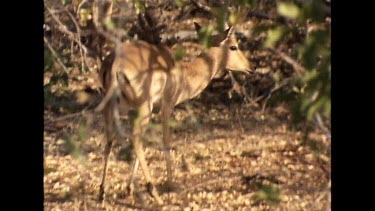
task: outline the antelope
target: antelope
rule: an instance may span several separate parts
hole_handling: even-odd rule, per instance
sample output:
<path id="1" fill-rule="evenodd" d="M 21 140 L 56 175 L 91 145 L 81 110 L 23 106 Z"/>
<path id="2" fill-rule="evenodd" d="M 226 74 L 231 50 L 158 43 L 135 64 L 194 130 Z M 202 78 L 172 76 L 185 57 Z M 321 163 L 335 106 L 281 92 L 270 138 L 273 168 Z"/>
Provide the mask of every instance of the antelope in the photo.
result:
<path id="1" fill-rule="evenodd" d="M 162 122 L 163 138 L 163 142 L 167 167 L 167 182 L 172 182 L 172 162 L 170 158 L 170 129 L 168 123 L 170 116 L 175 105 L 195 97 L 205 89 L 214 76 L 221 71 L 226 70 L 247 73 L 252 73 L 250 63 L 243 53 L 239 50 L 237 42 L 233 35 L 233 26 L 219 34 L 214 36 L 212 46 L 204 50 L 194 59 L 189 63 L 184 63 L 179 61 L 175 61 L 171 52 L 167 47 L 152 45 L 142 41 L 133 41 L 129 43 L 122 43 L 120 52 L 110 54 L 104 59 L 99 73 L 101 82 L 105 93 L 109 91 L 112 81 L 116 79 L 120 92 L 116 100 L 108 101 L 103 110 L 103 115 L 105 120 L 106 140 L 106 144 L 104 152 L 104 165 L 101 186 L 100 184 L 99 199 L 103 201 L 104 195 L 105 183 L 108 166 L 108 160 L 114 138 L 115 126 L 115 102 L 126 112 L 130 109 L 135 109 L 138 114 L 137 118 L 133 121 L 132 138 L 133 147 L 136 159 L 132 174 L 130 184 L 134 178 L 134 173 L 140 165 L 151 194 L 158 204 L 163 204 L 163 202 L 154 186 L 154 182 L 151 176 L 145 157 L 142 140 L 141 139 L 146 129 L 150 119 L 153 108 L 160 108 Z M 196 31 L 200 31 L 201 26 L 194 22 Z"/>

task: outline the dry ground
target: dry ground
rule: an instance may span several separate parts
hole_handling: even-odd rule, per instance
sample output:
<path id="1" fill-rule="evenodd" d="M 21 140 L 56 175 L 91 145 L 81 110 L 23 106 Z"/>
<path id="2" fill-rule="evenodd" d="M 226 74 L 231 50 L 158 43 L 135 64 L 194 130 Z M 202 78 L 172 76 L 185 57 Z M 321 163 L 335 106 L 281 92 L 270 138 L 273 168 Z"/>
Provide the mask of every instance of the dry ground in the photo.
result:
<path id="1" fill-rule="evenodd" d="M 161 185 L 166 179 L 165 165 L 160 139 L 160 120 L 156 116 L 148 134 L 147 160 L 165 204 L 160 210 L 330 210 L 330 160 L 314 152 L 307 146 L 302 143 L 302 133 L 291 129 L 288 124 L 288 114 L 271 108 L 263 115 L 244 106 L 234 104 L 230 106 L 210 105 L 205 106 L 195 99 L 189 106 L 194 110 L 193 114 L 184 105 L 174 110 L 174 118 L 183 124 L 175 127 L 173 135 L 173 146 L 175 150 L 175 179 L 180 189 L 174 192 L 166 192 Z M 127 140 L 117 141 L 110 156 L 107 189 L 107 199 L 105 203 L 98 203 L 97 196 L 101 179 L 102 163 L 102 153 L 104 149 L 104 139 L 102 118 L 100 114 L 91 115 L 89 127 L 83 135 L 78 123 L 88 120 L 87 117 L 78 116 L 54 122 L 48 122 L 57 116 L 46 109 L 45 114 L 44 169 L 45 210 L 139 210 L 148 205 L 152 206 L 152 199 L 147 193 L 142 172 L 138 171 L 140 190 L 145 202 L 135 196 L 126 194 L 126 187 L 131 171 L 131 164 L 118 158 L 119 152 L 130 142 Z M 78 144 L 81 157 L 75 158 L 66 151 L 67 139 Z M 324 135 L 316 133 L 311 137 L 323 145 L 330 146 L 329 142 Z M 269 199 L 257 200 L 256 196 L 261 196 L 271 186 L 276 192 L 266 195 Z M 271 204 L 279 199 L 279 203 Z"/>

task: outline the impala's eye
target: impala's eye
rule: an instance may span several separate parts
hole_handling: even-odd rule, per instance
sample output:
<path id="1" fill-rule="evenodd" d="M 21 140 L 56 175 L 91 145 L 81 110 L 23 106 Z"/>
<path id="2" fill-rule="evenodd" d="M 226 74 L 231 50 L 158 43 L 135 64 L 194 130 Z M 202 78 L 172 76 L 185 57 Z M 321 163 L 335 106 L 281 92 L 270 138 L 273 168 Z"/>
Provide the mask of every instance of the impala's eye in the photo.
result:
<path id="1" fill-rule="evenodd" d="M 237 50 L 237 47 L 236 46 L 232 46 L 231 45 L 230 50 L 235 51 Z"/>

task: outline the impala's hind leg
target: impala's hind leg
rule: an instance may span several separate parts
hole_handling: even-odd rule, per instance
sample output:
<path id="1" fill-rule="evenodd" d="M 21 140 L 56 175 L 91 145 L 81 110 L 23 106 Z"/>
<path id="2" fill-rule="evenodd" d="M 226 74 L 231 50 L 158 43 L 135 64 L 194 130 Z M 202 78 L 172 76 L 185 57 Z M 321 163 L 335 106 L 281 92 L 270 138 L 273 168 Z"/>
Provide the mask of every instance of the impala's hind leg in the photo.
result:
<path id="1" fill-rule="evenodd" d="M 127 186 L 127 191 L 129 195 L 133 193 L 134 189 L 134 183 L 136 176 L 137 171 L 139 167 L 139 160 L 140 159 L 136 158 L 133 164 L 133 166 L 131 176 L 129 182 Z"/>
<path id="2" fill-rule="evenodd" d="M 103 114 L 105 121 L 106 142 L 105 148 L 104 151 L 104 164 L 102 176 L 102 179 L 99 192 L 99 199 L 101 202 L 104 198 L 105 188 L 105 182 L 107 174 L 108 168 L 108 163 L 109 157 L 113 143 L 114 137 L 115 136 L 114 129 L 113 108 L 113 104 L 110 100 L 107 104 L 103 110 Z"/>
<path id="3" fill-rule="evenodd" d="M 152 107 L 149 103 L 143 103 L 138 109 L 138 115 L 134 122 L 133 133 L 133 140 L 134 150 L 136 155 L 139 160 L 140 165 L 144 175 L 147 182 L 148 190 L 150 193 L 155 199 L 158 204 L 163 204 L 163 202 L 160 197 L 155 187 L 154 188 L 154 183 L 152 178 L 146 161 L 144 152 L 143 145 L 142 137 L 146 129 L 151 115 Z"/>
<path id="4" fill-rule="evenodd" d="M 170 132 L 169 121 L 172 110 L 171 103 L 168 103 L 165 101 L 162 108 L 161 113 L 162 117 L 163 133 L 163 143 L 164 147 L 166 164 L 167 168 L 167 183 L 170 187 L 169 188 L 173 189 L 173 160 L 171 154 L 172 148 L 171 150 L 170 143 Z"/>

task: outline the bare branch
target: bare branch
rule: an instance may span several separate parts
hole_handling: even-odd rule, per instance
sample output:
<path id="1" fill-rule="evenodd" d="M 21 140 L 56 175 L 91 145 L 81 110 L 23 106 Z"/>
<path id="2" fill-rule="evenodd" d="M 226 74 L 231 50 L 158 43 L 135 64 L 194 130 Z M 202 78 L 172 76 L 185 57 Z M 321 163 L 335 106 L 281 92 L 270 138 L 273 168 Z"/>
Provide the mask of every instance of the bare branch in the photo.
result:
<path id="1" fill-rule="evenodd" d="M 46 37 L 44 37 L 44 42 L 51 52 L 54 57 L 55 57 L 57 61 L 63 69 L 66 74 L 69 74 L 69 70 L 67 68 L 63 63 L 64 62 L 62 62 L 60 57 L 52 47 L 50 43 Z"/>
<path id="2" fill-rule="evenodd" d="M 66 12 L 73 22 L 77 30 L 78 36 L 77 34 L 78 40 L 78 42 L 81 43 L 81 27 L 80 29 L 79 25 L 72 14 L 65 8 L 64 9 L 65 13 Z M 85 62 L 84 57 L 83 48 L 81 46 L 83 45 L 79 45 L 81 60 L 81 70 L 84 71 L 84 60 Z"/>
<path id="3" fill-rule="evenodd" d="M 306 69 L 302 66 L 296 61 L 291 57 L 285 53 L 275 49 L 271 48 L 267 48 L 267 50 L 271 51 L 273 53 L 278 55 L 282 59 L 293 67 L 298 74 L 306 72 Z"/>
<path id="4" fill-rule="evenodd" d="M 256 11 L 252 10 L 247 13 L 246 17 L 254 17 L 256 18 L 270 20 L 284 24 L 291 24 L 295 23 L 295 21 L 282 16 L 272 16 L 263 12 L 259 11 Z"/>
<path id="5" fill-rule="evenodd" d="M 239 176 L 235 175 L 237 176 L 232 176 L 228 178 L 220 177 L 219 177 L 205 181 L 189 187 L 181 191 L 179 194 L 183 194 L 198 188 L 214 184 L 219 183 L 224 183 L 229 181 L 233 181 L 242 180 L 244 177 L 241 175 Z"/>
<path id="6" fill-rule="evenodd" d="M 328 139 L 331 140 L 331 132 L 324 124 L 321 116 L 320 113 L 316 113 L 315 116 L 315 121 L 316 125 L 320 128 L 318 129 L 321 129 Z"/>
<path id="7" fill-rule="evenodd" d="M 200 9 L 209 13 L 213 12 L 212 11 L 210 7 L 201 3 L 197 0 L 191 0 L 191 1 L 194 5 Z"/>
<path id="8" fill-rule="evenodd" d="M 281 82 L 271 89 L 267 95 L 263 95 L 256 98 L 254 101 L 258 103 L 259 102 L 267 98 L 268 98 L 275 92 L 287 85 L 294 79 L 294 77 L 290 77 L 290 78 L 283 79 Z"/>
<path id="9" fill-rule="evenodd" d="M 117 29 L 107 29 L 109 28 L 105 25 L 110 21 L 111 11 L 111 5 L 106 5 L 105 3 L 109 4 L 108 3 L 110 2 L 104 2 L 99 0 L 95 0 L 93 6 L 93 21 L 98 33 L 105 37 L 108 40 L 112 42 L 117 46 L 121 44 L 121 39 L 124 38 L 128 38 L 128 37 L 127 33 L 123 30 Z M 109 3 L 112 4 L 112 1 Z"/>
<path id="10" fill-rule="evenodd" d="M 116 90 L 118 89 L 118 85 L 117 80 L 116 81 L 114 77 L 113 79 L 110 87 L 106 93 L 105 97 L 104 97 L 100 103 L 95 109 L 96 112 L 101 112 L 104 108 L 105 106 L 114 95 Z M 116 71 L 111 71 L 114 72 Z"/>
<path id="11" fill-rule="evenodd" d="M 69 37 L 71 39 L 77 43 L 80 47 L 81 48 L 83 49 L 85 53 L 87 53 L 87 49 L 80 41 L 77 37 L 77 35 L 69 30 L 67 28 L 59 19 L 59 18 L 56 17 L 55 12 L 55 11 L 47 7 L 45 3 L 45 8 L 46 8 L 48 12 L 54 20 L 59 25 L 58 29 L 62 32 L 67 34 Z"/>
<path id="12" fill-rule="evenodd" d="M 68 119 L 77 117 L 82 115 L 82 116 L 86 114 L 87 112 L 91 112 L 86 109 L 83 109 L 82 111 L 75 113 L 69 114 L 59 117 L 55 118 L 51 120 L 45 121 L 44 124 L 47 124 L 55 122 L 67 120 Z"/>
<path id="13" fill-rule="evenodd" d="M 168 45 L 172 45 L 177 43 L 178 42 L 179 42 L 197 41 L 198 37 L 195 31 L 191 30 L 181 30 L 176 32 L 170 33 L 165 33 L 161 34 L 161 43 L 164 43 Z"/>

